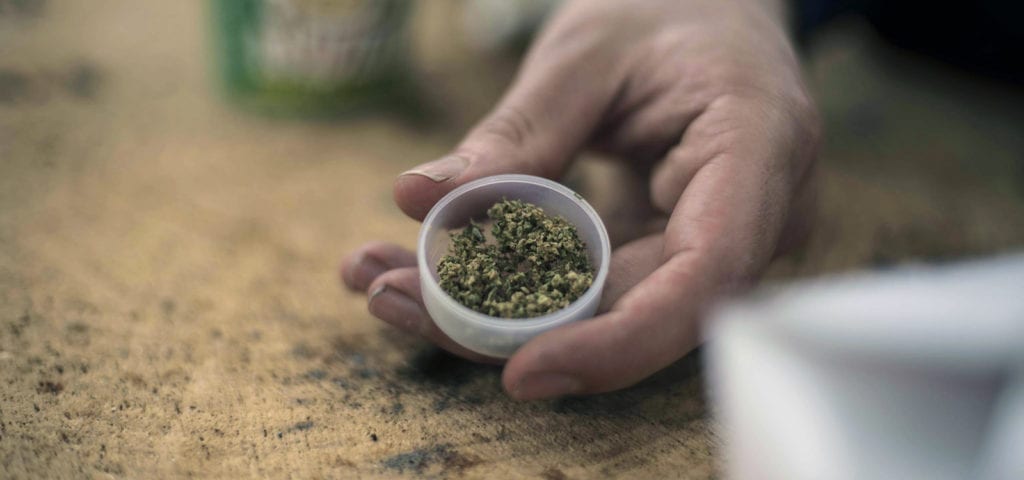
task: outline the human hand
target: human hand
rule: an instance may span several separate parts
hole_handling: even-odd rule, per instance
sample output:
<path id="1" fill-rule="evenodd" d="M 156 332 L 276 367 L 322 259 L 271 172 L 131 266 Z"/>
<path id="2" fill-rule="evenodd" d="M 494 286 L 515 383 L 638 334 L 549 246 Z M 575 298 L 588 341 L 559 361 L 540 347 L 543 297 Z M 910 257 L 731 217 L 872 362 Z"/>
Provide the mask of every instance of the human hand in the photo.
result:
<path id="1" fill-rule="evenodd" d="M 395 181 L 394 198 L 403 211 L 419 221 L 444 194 L 471 180 L 502 173 L 524 173 L 558 179 L 580 150 L 593 147 L 613 154 L 645 176 L 651 211 L 664 218 L 659 229 L 615 248 L 599 316 L 540 334 L 519 349 L 507 362 L 503 375 L 504 388 L 516 399 L 533 399 L 609 391 L 629 386 L 677 360 L 698 344 L 701 312 L 718 296 L 755 281 L 773 257 L 805 236 L 811 216 L 815 151 L 819 134 L 816 112 L 804 87 L 797 62 L 783 29 L 781 5 L 764 0 L 706 0 L 622 2 L 615 0 L 577 0 L 566 3 L 550 21 L 527 56 L 516 80 L 494 110 L 469 132 L 452 154 L 404 173 Z M 493 361 L 460 347 L 440 331 L 423 308 L 414 254 L 394 245 L 377 242 L 360 247 L 343 261 L 341 276 L 348 288 L 367 291 L 369 311 L 386 322 L 424 337 L 452 352 L 474 360 Z"/>

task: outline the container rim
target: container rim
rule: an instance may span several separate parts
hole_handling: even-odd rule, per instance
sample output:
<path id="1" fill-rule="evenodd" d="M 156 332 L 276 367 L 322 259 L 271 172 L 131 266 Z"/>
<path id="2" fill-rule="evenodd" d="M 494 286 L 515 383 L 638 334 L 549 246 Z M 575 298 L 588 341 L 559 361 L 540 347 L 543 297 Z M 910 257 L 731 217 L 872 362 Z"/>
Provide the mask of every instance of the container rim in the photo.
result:
<path id="1" fill-rule="evenodd" d="M 445 308 L 455 312 L 467 320 L 492 327 L 510 330 L 531 329 L 556 324 L 583 309 L 592 302 L 599 302 L 603 287 L 608 275 L 611 247 L 607 231 L 600 217 L 590 204 L 580 195 L 562 184 L 542 177 L 520 174 L 501 174 L 481 178 L 467 183 L 453 190 L 440 199 L 430 210 L 424 220 L 418 237 L 417 260 L 421 278 L 425 275 L 428 281 L 421 283 L 431 290 L 435 299 L 441 302 Z M 428 234 L 432 229 L 440 212 L 468 192 L 487 186 L 508 183 L 520 183 L 543 187 L 561 195 L 583 211 L 597 231 L 600 243 L 599 247 L 598 270 L 593 282 L 586 292 L 563 309 L 534 318 L 516 318 L 510 319 L 483 314 L 464 306 L 441 289 L 436 277 L 436 268 L 427 264 L 426 249 Z"/>

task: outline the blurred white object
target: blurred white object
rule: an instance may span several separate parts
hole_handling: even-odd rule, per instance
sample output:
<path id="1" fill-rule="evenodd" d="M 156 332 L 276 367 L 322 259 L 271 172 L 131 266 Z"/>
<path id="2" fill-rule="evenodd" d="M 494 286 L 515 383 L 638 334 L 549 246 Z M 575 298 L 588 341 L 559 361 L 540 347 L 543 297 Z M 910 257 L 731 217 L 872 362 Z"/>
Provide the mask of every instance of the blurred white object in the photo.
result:
<path id="1" fill-rule="evenodd" d="M 883 273 L 867 273 L 794 285 L 757 294 L 719 307 L 709 320 L 707 348 L 712 396 L 724 429 L 726 470 L 731 478 L 748 479 L 1024 479 L 1024 254 L 944 267 L 917 267 Z"/>

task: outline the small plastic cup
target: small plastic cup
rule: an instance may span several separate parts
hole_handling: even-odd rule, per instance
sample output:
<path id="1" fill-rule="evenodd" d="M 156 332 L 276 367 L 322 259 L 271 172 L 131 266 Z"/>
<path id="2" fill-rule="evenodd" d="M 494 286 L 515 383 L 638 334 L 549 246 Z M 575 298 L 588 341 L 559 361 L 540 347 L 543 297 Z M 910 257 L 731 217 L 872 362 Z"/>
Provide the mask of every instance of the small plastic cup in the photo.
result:
<path id="1" fill-rule="evenodd" d="M 452 191 L 435 204 L 423 222 L 419 235 L 417 252 L 422 294 L 426 309 L 438 327 L 456 342 L 470 350 L 495 358 L 508 358 L 522 345 L 536 335 L 571 322 L 592 317 L 597 310 L 608 273 L 611 247 L 605 226 L 596 212 L 580 195 L 557 182 L 529 175 L 508 174 L 487 177 L 470 182 Z M 582 296 L 563 309 L 538 317 L 513 319 L 490 316 L 469 309 L 443 291 L 439 284 L 437 265 L 448 252 L 451 231 L 465 226 L 472 220 L 485 220 L 487 209 L 504 199 L 525 201 L 541 207 L 547 214 L 562 217 L 576 227 L 595 272 L 594 282 Z"/>

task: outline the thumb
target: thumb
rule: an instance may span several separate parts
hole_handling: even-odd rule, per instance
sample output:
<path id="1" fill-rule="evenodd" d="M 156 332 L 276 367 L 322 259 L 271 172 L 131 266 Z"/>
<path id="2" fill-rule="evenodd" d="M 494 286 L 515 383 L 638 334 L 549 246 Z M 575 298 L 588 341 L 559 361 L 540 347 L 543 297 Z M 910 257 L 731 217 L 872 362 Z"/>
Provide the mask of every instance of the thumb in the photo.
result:
<path id="1" fill-rule="evenodd" d="M 454 188 L 478 178 L 505 173 L 519 173 L 555 178 L 561 175 L 575 154 L 585 143 L 608 105 L 615 90 L 615 82 L 607 72 L 600 74 L 593 65 L 598 62 L 584 62 L 579 53 L 544 52 L 541 56 L 535 50 L 525 63 L 516 81 L 494 110 L 475 126 L 451 153 L 439 159 L 416 167 L 400 175 L 395 181 L 394 192 L 395 201 L 406 214 L 421 221 L 437 201 Z"/>

